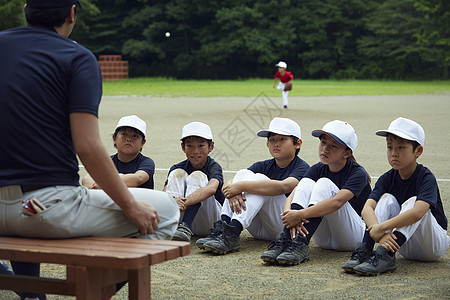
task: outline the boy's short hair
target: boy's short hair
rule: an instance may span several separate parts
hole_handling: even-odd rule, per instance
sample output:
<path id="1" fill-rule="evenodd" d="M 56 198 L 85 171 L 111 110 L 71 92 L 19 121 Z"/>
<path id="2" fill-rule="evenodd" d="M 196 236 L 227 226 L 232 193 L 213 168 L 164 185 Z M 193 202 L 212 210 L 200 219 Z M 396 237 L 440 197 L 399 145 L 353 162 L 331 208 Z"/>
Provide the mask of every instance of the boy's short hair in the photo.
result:
<path id="1" fill-rule="evenodd" d="M 28 23 L 33 25 L 37 25 L 55 27 L 61 26 L 65 21 L 66 17 L 69 15 L 72 5 L 75 4 L 76 6 L 75 11 L 75 15 L 77 13 L 77 9 L 81 6 L 78 0 L 27 0 L 27 5 L 25 9 L 25 16 Z"/>
<path id="2" fill-rule="evenodd" d="M 424 146 L 425 138 L 425 133 L 421 125 L 416 122 L 412 120 L 400 117 L 390 123 L 388 130 L 379 130 L 375 132 L 376 135 L 385 137 L 389 134 L 391 134 L 409 141 L 418 143 L 420 145 Z"/>
<path id="3" fill-rule="evenodd" d="M 403 138 L 391 133 L 387 133 L 386 138 L 390 137 L 397 140 L 402 140 L 406 141 L 412 145 L 413 149 L 414 152 L 415 150 L 419 145 L 420 147 L 420 144 L 416 141 L 414 141 Z"/>
<path id="4" fill-rule="evenodd" d="M 114 134 L 113 132 L 113 137 L 116 138 L 118 133 L 123 130 L 130 130 L 134 133 L 140 134 L 142 136 L 142 140 L 145 141 L 145 137 L 140 130 L 136 129 L 136 128 L 128 126 L 124 126 L 116 128 Z"/>
<path id="5" fill-rule="evenodd" d="M 201 142 L 205 142 L 204 141 L 208 143 L 208 147 L 210 147 L 212 143 L 212 139 L 206 139 L 202 137 L 196 136 L 188 136 L 186 137 L 181 139 L 182 144 L 185 145 L 186 140 L 189 139 L 197 140 Z"/>

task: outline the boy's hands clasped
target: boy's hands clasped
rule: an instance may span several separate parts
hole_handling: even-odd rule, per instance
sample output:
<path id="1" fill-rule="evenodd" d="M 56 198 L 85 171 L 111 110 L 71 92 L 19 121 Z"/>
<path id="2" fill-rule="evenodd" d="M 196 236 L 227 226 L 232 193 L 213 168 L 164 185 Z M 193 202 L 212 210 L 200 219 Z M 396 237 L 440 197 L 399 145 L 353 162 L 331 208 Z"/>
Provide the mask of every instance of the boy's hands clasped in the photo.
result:
<path id="1" fill-rule="evenodd" d="M 387 250 L 393 252 L 398 251 L 399 247 L 400 248 L 396 241 L 397 237 L 392 233 L 390 232 L 386 232 L 383 228 L 382 224 L 375 224 L 368 227 L 367 230 L 369 233 L 371 238 L 381 246 Z"/>
<path id="2" fill-rule="evenodd" d="M 304 224 L 309 223 L 309 221 L 303 218 L 302 215 L 302 210 L 290 210 L 283 212 L 281 215 L 281 219 L 283 224 L 287 229 L 291 229 L 291 237 L 295 239 L 295 233 L 297 230 L 297 232 L 304 237 L 309 233 L 307 230 L 304 226 Z"/>
<path id="3" fill-rule="evenodd" d="M 231 181 L 226 181 L 222 187 L 222 191 L 225 197 L 228 199 L 231 210 L 235 213 L 238 214 L 242 213 L 242 209 L 246 210 L 245 200 L 246 202 L 246 200 L 244 192 L 239 188 L 239 182 L 235 183 L 231 183 Z"/>

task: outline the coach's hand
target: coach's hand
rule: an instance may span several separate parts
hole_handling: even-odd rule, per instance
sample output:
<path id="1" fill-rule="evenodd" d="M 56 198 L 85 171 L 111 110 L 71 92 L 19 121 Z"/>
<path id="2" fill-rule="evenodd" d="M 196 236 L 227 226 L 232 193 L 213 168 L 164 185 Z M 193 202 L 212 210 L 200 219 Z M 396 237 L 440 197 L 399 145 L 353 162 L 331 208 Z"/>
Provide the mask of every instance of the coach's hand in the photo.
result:
<path id="1" fill-rule="evenodd" d="M 151 234 L 158 229 L 158 224 L 160 220 L 156 209 L 150 204 L 144 201 L 138 201 L 136 200 L 134 205 L 132 205 L 127 211 L 123 210 L 125 214 L 132 223 L 137 227 L 138 231 L 141 235 L 146 235 Z"/>

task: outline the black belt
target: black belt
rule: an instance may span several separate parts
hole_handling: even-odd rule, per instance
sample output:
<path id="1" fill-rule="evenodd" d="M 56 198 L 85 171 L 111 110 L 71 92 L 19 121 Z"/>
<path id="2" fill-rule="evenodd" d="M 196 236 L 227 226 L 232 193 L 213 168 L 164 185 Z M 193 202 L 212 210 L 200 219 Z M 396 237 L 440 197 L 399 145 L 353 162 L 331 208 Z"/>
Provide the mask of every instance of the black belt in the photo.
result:
<path id="1" fill-rule="evenodd" d="M 22 194 L 23 193 L 25 193 L 41 189 L 48 187 L 50 186 L 48 185 L 21 185 Z"/>

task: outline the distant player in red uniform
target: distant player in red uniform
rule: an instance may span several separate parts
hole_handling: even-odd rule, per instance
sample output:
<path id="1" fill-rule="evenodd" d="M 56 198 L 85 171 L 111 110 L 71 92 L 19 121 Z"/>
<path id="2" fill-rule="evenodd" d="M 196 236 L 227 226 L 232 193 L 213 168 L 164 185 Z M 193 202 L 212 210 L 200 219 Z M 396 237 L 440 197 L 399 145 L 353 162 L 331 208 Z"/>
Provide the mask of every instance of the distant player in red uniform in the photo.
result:
<path id="1" fill-rule="evenodd" d="M 282 61 L 279 62 L 274 66 L 278 67 L 278 71 L 277 72 L 274 76 L 275 79 L 273 87 L 274 89 L 279 78 L 280 80 L 276 88 L 282 92 L 283 108 L 287 109 L 288 103 L 288 96 L 289 92 L 292 88 L 292 81 L 294 77 L 292 73 L 288 71 L 286 71 L 287 67 L 286 63 Z"/>

